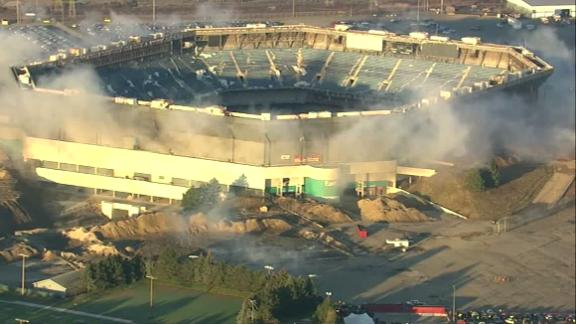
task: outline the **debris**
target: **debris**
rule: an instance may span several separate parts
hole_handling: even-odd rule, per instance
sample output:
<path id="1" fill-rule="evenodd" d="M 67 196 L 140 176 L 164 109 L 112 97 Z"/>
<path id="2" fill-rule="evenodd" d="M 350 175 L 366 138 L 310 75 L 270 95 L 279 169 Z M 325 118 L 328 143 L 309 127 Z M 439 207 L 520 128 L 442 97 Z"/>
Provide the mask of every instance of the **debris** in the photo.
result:
<path id="1" fill-rule="evenodd" d="M 8 247 L 0 252 L 0 258 L 4 260 L 7 264 L 17 260 L 21 259 L 21 253 L 30 257 L 36 256 L 40 253 L 37 249 L 25 243 L 21 242 Z"/>
<path id="2" fill-rule="evenodd" d="M 292 198 L 282 197 L 275 200 L 279 207 L 283 209 L 312 221 L 324 224 L 347 223 L 353 221 L 348 215 L 331 205 L 326 204 L 310 200 L 303 202 Z"/>
<path id="3" fill-rule="evenodd" d="M 386 240 L 386 244 L 392 245 L 396 248 L 402 247 L 403 248 L 403 252 L 405 252 L 405 249 L 409 247 L 410 243 L 409 244 L 409 240 L 396 238 L 397 239 L 391 240 Z"/>
<path id="4" fill-rule="evenodd" d="M 213 220 L 201 213 L 185 216 L 178 214 L 149 213 L 137 217 L 105 224 L 92 229 L 93 235 L 97 234 L 106 239 L 115 240 L 143 238 L 157 235 L 173 233 L 183 233 L 194 234 L 211 232 L 216 233 L 230 233 L 234 234 L 257 233 L 268 231 L 275 233 L 281 233 L 289 230 L 293 227 L 284 220 L 276 218 L 257 219 L 253 218 L 235 221 L 225 219 Z"/>
<path id="5" fill-rule="evenodd" d="M 508 276 L 504 275 L 497 275 L 493 277 L 493 282 L 499 284 L 504 284 L 508 283 L 512 281 L 512 278 Z"/>
<path id="6" fill-rule="evenodd" d="M 368 232 L 367 228 L 361 225 L 357 225 L 356 228 L 358 235 L 361 239 L 366 239 L 368 236 Z"/>
<path id="7" fill-rule="evenodd" d="M 399 201 L 386 197 L 382 197 L 371 200 L 372 199 L 363 199 L 358 201 L 358 206 L 361 211 L 361 216 L 363 221 L 376 222 L 384 221 L 389 222 L 420 222 L 427 221 L 428 217 L 424 214 L 416 209 L 407 207 Z"/>

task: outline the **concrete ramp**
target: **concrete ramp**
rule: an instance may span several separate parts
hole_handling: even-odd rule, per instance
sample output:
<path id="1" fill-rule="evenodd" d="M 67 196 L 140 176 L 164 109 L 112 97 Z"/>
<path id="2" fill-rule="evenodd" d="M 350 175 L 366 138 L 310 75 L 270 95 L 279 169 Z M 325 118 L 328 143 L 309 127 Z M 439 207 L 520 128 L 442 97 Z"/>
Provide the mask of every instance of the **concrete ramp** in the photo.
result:
<path id="1" fill-rule="evenodd" d="M 407 167 L 402 166 L 398 166 L 397 169 L 397 173 L 403 175 L 413 176 L 424 177 L 431 177 L 435 175 L 436 174 L 436 170 L 423 168 Z"/>
<path id="2" fill-rule="evenodd" d="M 399 188 L 388 188 L 386 193 L 400 193 L 405 195 L 416 199 L 420 201 L 422 201 L 431 205 L 445 213 L 448 214 L 464 219 L 468 219 L 469 218 L 449 209 L 444 207 L 429 200 L 423 198 L 419 196 L 413 194 L 407 191 L 403 190 Z"/>
<path id="3" fill-rule="evenodd" d="M 535 204 L 545 204 L 551 206 L 557 203 L 564 195 L 574 180 L 574 174 L 563 173 L 559 172 L 555 172 L 551 178 L 547 182 L 542 189 L 534 199 L 532 203 Z"/>

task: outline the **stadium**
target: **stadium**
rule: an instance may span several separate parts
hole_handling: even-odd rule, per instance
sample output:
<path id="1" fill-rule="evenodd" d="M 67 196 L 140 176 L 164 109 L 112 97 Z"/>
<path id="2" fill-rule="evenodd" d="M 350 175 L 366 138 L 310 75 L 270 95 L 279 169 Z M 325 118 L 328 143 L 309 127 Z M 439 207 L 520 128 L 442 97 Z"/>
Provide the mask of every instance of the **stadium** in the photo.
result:
<path id="1" fill-rule="evenodd" d="M 46 131 L 30 120 L 22 124 L 22 156 L 35 174 L 43 180 L 97 195 L 116 204 L 111 208 L 122 209 L 132 215 L 148 204 L 166 204 L 178 202 L 187 189 L 216 178 L 226 191 L 237 184 L 237 180 L 244 175 L 249 189 L 261 194 L 303 196 L 330 200 L 337 199 L 344 188 L 353 189 L 359 196 L 383 194 L 394 190 L 399 177 L 432 176 L 435 170 L 412 166 L 400 153 L 377 149 L 362 137 L 377 139 L 382 147 L 386 146 L 386 127 L 382 126 L 382 134 L 364 134 L 360 137 L 346 138 L 347 131 L 364 122 L 392 122 L 424 113 L 428 107 L 455 102 L 463 103 L 498 91 L 511 91 L 536 95 L 538 87 L 553 71 L 553 67 L 525 48 L 482 43 L 479 38 L 465 37 L 458 41 L 418 32 L 403 36 L 381 31 L 352 31 L 341 25 L 329 29 L 301 25 L 272 27 L 251 23 L 246 27 L 194 28 L 137 36 L 105 45 L 70 48 L 41 61 L 10 68 L 20 87 L 46 99 L 64 98 L 74 104 L 63 105 L 51 113 L 58 122 L 58 128 Z M 95 75 L 94 93 L 86 93 L 53 81 L 87 68 Z M 85 113 L 87 105 L 100 105 L 98 113 Z"/>

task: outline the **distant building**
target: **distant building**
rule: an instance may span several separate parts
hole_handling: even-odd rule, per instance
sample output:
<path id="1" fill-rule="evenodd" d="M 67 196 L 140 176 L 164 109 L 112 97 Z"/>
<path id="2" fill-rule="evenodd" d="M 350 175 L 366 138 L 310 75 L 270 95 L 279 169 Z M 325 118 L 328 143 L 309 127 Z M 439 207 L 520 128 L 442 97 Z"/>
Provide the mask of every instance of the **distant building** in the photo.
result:
<path id="1" fill-rule="evenodd" d="M 527 12 L 530 18 L 537 18 L 548 17 L 556 15 L 570 16 L 574 17 L 576 13 L 576 5 L 574 0 L 507 0 L 508 3 L 518 8 Z"/>
<path id="2" fill-rule="evenodd" d="M 75 295 L 81 292 L 83 288 L 82 271 L 77 270 L 58 275 L 50 278 L 34 282 L 32 287 L 46 290 L 57 293 L 60 293 L 64 295 L 69 296 Z"/>

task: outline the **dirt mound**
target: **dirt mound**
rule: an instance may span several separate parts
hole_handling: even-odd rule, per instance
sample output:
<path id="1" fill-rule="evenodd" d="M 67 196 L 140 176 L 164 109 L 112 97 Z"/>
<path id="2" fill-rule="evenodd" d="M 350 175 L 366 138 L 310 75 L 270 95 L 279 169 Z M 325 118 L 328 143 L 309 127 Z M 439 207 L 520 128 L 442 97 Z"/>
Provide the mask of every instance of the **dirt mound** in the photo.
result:
<path id="1" fill-rule="evenodd" d="M 272 218 L 268 219 L 264 219 L 260 222 L 265 226 L 267 231 L 274 233 L 281 233 L 286 232 L 292 229 L 292 225 L 282 219 L 275 219 Z"/>
<path id="2" fill-rule="evenodd" d="M 48 262 L 56 260 L 60 259 L 59 258 L 58 254 L 55 253 L 55 252 L 48 250 L 46 250 L 42 255 L 42 261 L 46 261 Z"/>
<path id="3" fill-rule="evenodd" d="M 245 214 L 259 213 L 259 211 L 262 206 L 266 206 L 266 201 L 264 197 L 237 196 L 238 197 L 230 197 L 221 204 L 220 208 L 224 210 L 232 213 Z"/>
<path id="4" fill-rule="evenodd" d="M 7 263 L 13 262 L 21 259 L 21 254 L 24 254 L 30 257 L 38 255 L 39 251 L 33 247 L 25 243 L 20 242 L 0 251 L 0 259 L 3 259 Z"/>
<path id="5" fill-rule="evenodd" d="M 186 232 L 189 227 L 184 218 L 175 214 L 164 215 L 162 214 L 152 213 L 133 218 L 112 222 L 100 226 L 96 226 L 92 231 L 99 234 L 103 238 L 115 240 L 120 239 L 130 239 L 143 238 L 160 234 L 179 233 Z"/>
<path id="6" fill-rule="evenodd" d="M 98 236 L 94 231 L 86 229 L 82 227 L 78 227 L 68 230 L 64 231 L 61 233 L 71 240 L 74 241 L 80 242 L 84 248 L 88 253 L 106 256 L 111 255 L 116 255 L 120 254 L 117 248 L 113 245 L 104 243 Z"/>
<path id="7" fill-rule="evenodd" d="M 466 182 L 466 169 L 454 168 L 443 168 L 439 170 L 438 174 L 430 178 L 421 178 L 407 190 L 463 215 L 471 219 L 497 219 L 511 215 L 527 207 L 541 190 L 553 173 L 547 165 L 534 165 L 518 163 L 509 166 L 501 170 L 501 186 L 482 192 L 474 192 L 467 189 Z"/>
<path id="8" fill-rule="evenodd" d="M 226 233 L 241 234 L 267 232 L 279 234 L 292 229 L 292 226 L 287 222 L 281 219 L 274 218 L 260 219 L 253 218 L 239 221 L 221 220 L 213 222 L 209 221 L 202 222 L 204 231 Z M 198 224 L 200 219 L 204 215 L 195 215 L 191 218 L 197 219 L 190 224 Z M 193 231 L 195 228 L 191 228 Z"/>
<path id="9" fill-rule="evenodd" d="M 116 255 L 120 254 L 117 248 L 111 244 L 95 243 L 94 244 L 87 245 L 86 250 L 91 253 L 105 256 Z"/>
<path id="10" fill-rule="evenodd" d="M 68 230 L 62 232 L 62 234 L 69 238 L 69 239 L 81 242 L 100 242 L 100 241 L 94 232 L 92 232 L 82 227 L 72 229 Z"/>
<path id="11" fill-rule="evenodd" d="M 346 214 L 333 206 L 326 204 L 310 200 L 302 202 L 292 198 L 280 197 L 276 201 L 279 207 L 290 212 L 304 217 L 316 222 L 323 224 L 346 223 L 353 220 Z"/>
<path id="12" fill-rule="evenodd" d="M 372 200 L 370 199 L 363 199 L 358 201 L 358 206 L 361 212 L 362 221 L 375 222 L 385 221 L 388 222 L 420 222 L 429 220 L 427 216 L 415 208 L 409 207 L 398 201 L 387 197 L 383 197 Z"/>
<path id="13" fill-rule="evenodd" d="M 184 216 L 177 214 L 169 214 L 154 213 L 150 214 L 145 214 L 135 218 L 113 222 L 103 225 L 95 227 L 92 232 L 106 239 L 114 240 L 129 239 L 140 239 L 153 236 L 174 233 L 183 233 L 194 234 L 210 232 L 217 233 L 232 233 L 236 234 L 257 233 L 267 231 L 274 233 L 281 233 L 289 230 L 293 227 L 282 219 L 268 218 L 270 219 L 250 219 L 239 221 L 232 221 L 223 219 L 217 220 L 213 220 L 202 214 L 196 214 L 189 216 Z"/>

